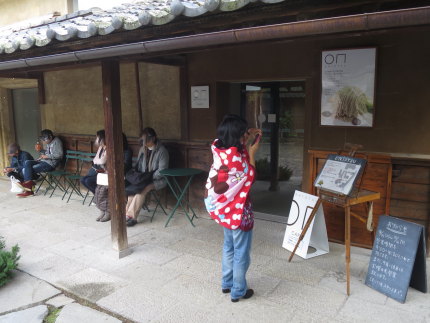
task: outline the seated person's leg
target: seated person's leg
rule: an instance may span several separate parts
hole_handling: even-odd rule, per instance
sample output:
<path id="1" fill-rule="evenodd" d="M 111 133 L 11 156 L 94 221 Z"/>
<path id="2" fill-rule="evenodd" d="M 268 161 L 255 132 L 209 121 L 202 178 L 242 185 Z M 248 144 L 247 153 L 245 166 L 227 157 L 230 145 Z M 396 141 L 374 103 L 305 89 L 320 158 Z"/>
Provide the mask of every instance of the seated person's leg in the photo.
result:
<path id="1" fill-rule="evenodd" d="M 97 176 L 97 172 L 93 169 L 95 168 L 91 168 L 88 172 L 88 174 L 82 178 L 81 179 L 81 184 L 89 190 L 94 194 L 95 194 L 95 190 L 97 185 L 96 182 Z"/>
<path id="2" fill-rule="evenodd" d="M 33 166 L 34 166 L 40 163 L 39 161 L 30 160 L 26 160 L 28 161 L 25 161 L 23 172 L 24 181 L 29 181 L 33 179 Z"/>
<path id="3" fill-rule="evenodd" d="M 94 195 L 97 185 L 97 177 L 96 175 L 94 176 L 88 176 L 86 180 L 86 185 L 85 185 Z"/>
<path id="4" fill-rule="evenodd" d="M 132 226 L 136 224 L 137 222 L 137 218 L 144 203 L 146 198 L 147 193 L 154 189 L 155 189 L 154 183 L 153 185 L 152 183 L 145 187 L 145 189 L 139 194 L 137 194 L 129 197 L 129 200 L 127 204 L 126 215 L 129 219 L 127 223 L 128 226 Z"/>
<path id="5" fill-rule="evenodd" d="M 45 162 L 40 162 L 35 165 L 33 165 L 32 170 L 33 168 L 33 173 L 36 174 L 44 172 L 48 172 L 54 170 L 54 167 Z"/>

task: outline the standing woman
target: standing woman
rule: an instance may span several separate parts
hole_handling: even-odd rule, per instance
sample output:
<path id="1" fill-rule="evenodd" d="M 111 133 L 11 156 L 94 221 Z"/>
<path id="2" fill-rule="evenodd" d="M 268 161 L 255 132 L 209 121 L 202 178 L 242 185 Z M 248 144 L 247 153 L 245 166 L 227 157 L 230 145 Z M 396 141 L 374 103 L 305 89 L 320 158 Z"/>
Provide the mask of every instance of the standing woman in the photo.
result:
<path id="1" fill-rule="evenodd" d="M 240 298 L 247 299 L 253 296 L 254 291 L 247 288 L 246 275 L 250 262 L 250 251 L 252 240 L 252 231 L 254 222 L 249 193 L 255 177 L 255 154 L 259 147 L 259 141 L 262 133 L 260 129 L 248 129 L 246 120 L 236 115 L 229 114 L 224 117 L 217 130 L 217 139 L 212 143 L 213 162 L 206 185 L 205 200 L 206 207 L 211 217 L 224 228 L 224 241 L 222 259 L 222 293 L 231 293 L 231 302 L 237 302 Z M 253 144 L 246 147 L 251 139 Z"/>

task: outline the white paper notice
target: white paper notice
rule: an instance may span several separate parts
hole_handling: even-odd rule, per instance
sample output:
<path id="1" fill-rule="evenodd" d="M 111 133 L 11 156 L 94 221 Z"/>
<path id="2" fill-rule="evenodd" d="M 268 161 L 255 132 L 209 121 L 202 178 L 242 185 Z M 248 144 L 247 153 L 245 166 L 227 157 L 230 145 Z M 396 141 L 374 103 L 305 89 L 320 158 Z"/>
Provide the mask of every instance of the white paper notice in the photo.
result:
<path id="1" fill-rule="evenodd" d="M 276 123 L 276 114 L 268 114 L 268 122 L 271 123 Z"/>
<path id="2" fill-rule="evenodd" d="M 192 86 L 191 89 L 191 108 L 209 108 L 209 86 Z"/>

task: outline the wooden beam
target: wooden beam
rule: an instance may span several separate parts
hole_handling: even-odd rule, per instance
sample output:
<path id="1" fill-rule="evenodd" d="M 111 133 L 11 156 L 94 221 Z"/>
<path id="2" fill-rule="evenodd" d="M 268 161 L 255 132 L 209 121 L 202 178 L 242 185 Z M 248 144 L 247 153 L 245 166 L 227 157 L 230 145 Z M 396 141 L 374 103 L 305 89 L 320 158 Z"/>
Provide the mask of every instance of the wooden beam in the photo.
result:
<path id="1" fill-rule="evenodd" d="M 44 74 L 42 71 L 38 76 L 37 80 L 38 82 L 38 96 L 39 104 L 46 104 L 46 96 L 44 78 Z"/>
<path id="2" fill-rule="evenodd" d="M 108 183 L 109 207 L 111 215 L 111 236 L 114 249 L 118 251 L 120 258 L 129 254 L 125 217 L 125 199 L 124 172 L 124 159 L 122 135 L 121 101 L 120 88 L 120 70 L 119 61 L 115 60 L 102 62 L 102 71 L 103 105 L 104 107 L 107 155 Z"/>
<path id="3" fill-rule="evenodd" d="M 139 66 L 139 62 L 135 62 L 135 67 L 136 87 L 137 100 L 138 118 L 139 135 L 138 133 L 139 137 L 143 128 L 143 115 L 142 111 L 141 92 L 140 81 Z"/>
<path id="4" fill-rule="evenodd" d="M 189 108 L 188 106 L 190 89 L 188 81 L 188 69 L 187 65 L 179 67 L 180 97 L 180 109 L 181 131 L 181 140 L 189 140 Z"/>

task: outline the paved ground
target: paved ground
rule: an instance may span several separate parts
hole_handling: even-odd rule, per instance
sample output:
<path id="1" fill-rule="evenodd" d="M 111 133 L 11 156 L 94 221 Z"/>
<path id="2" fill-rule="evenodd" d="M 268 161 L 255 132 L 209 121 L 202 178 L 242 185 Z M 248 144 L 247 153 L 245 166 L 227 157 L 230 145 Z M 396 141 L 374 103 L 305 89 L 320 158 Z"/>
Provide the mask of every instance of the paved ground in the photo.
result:
<path id="1" fill-rule="evenodd" d="M 367 322 L 383 321 L 390 322 L 430 322 L 430 295 L 410 289 L 406 304 L 400 304 L 363 285 L 371 251 L 353 247 L 352 260 L 352 294 L 347 298 L 345 290 L 344 259 L 343 246 L 330 243 L 330 254 L 304 261 L 298 257 L 288 264 L 289 252 L 281 247 L 285 228 L 283 224 L 257 220 L 255 225 L 251 267 L 249 271 L 249 286 L 255 289 L 255 297 L 235 303 L 231 303 L 229 295 L 221 294 L 220 285 L 222 230 L 213 222 L 204 218 L 196 219 L 194 229 L 180 213 L 174 217 L 168 228 L 164 228 L 166 217 L 159 213 L 151 224 L 148 217 L 142 216 L 143 222 L 128 230 L 129 243 L 133 251 L 131 255 L 119 260 L 111 247 L 109 223 L 96 223 L 97 208 L 84 206 L 77 200 L 65 203 L 57 195 L 52 198 L 41 196 L 18 200 L 8 190 L 8 183 L 0 180 L 0 235 L 4 236 L 9 246 L 18 243 L 21 248 L 20 271 L 10 284 L 0 289 L 0 322 L 17 322 L 6 318 L 10 313 L 29 308 L 43 312 L 46 305 L 63 308 L 56 322 L 118 322 L 118 320 L 140 322 Z M 64 293 L 73 299 L 63 302 Z"/>

